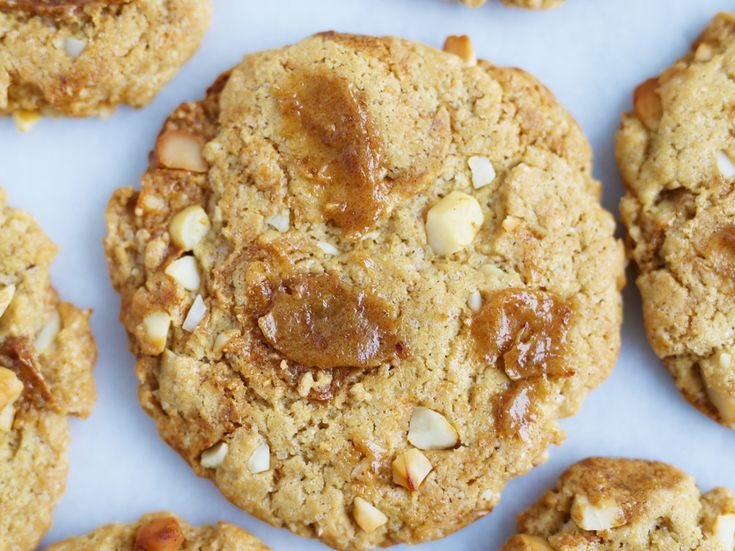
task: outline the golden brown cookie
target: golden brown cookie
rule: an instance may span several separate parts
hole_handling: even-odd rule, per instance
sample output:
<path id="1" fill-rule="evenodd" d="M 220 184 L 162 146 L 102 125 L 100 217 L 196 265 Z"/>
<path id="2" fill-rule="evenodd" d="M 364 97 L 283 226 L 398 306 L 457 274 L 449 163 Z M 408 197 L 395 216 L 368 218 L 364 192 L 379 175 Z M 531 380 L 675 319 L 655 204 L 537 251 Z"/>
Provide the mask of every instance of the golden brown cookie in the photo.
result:
<path id="1" fill-rule="evenodd" d="M 725 488 L 718 488 L 702 495 L 691 477 L 674 467 L 660 462 L 614 458 L 590 458 L 573 465 L 562 475 L 555 488 L 543 495 L 535 504 L 518 517 L 519 534 L 512 537 L 500 551 L 565 551 L 593 549 L 597 550 L 660 551 L 678 550 L 707 551 L 732 550 L 735 544 L 735 494 Z"/>
<path id="2" fill-rule="evenodd" d="M 267 547 L 254 536 L 232 524 L 225 522 L 219 522 L 213 526 L 193 527 L 169 513 L 145 514 L 138 522 L 129 525 L 119 524 L 106 525 L 96 529 L 84 536 L 74 537 L 46 548 L 46 551 L 188 551 L 211 550 L 234 551 L 269 551 Z"/>
<path id="3" fill-rule="evenodd" d="M 642 296 L 645 325 L 652 348 L 669 369 L 683 395 L 701 411 L 731 428 L 735 428 L 735 294 L 735 152 L 733 104 L 735 96 L 735 14 L 719 14 L 693 45 L 691 52 L 658 77 L 647 81 L 637 88 L 634 95 L 634 112 L 625 114 L 617 139 L 617 159 L 628 192 L 621 202 L 621 216 L 628 230 L 629 251 L 639 268 L 638 285 Z"/>
<path id="4" fill-rule="evenodd" d="M 27 213 L 6 206 L 4 193 L 0 188 L 0 490 L 0 541 L 3 549 L 33 549 L 50 525 L 52 510 L 64 489 L 67 472 L 66 454 L 69 442 L 68 417 L 72 415 L 85 417 L 90 413 L 95 397 L 92 373 L 96 350 L 88 322 L 90 312 L 61 301 L 51 285 L 49 270 L 57 249 Z"/>
<path id="5" fill-rule="evenodd" d="M 140 107 L 149 103 L 197 48 L 209 23 L 211 6 L 210 0 L 0 0 L 0 115 L 15 113 L 23 120 L 31 114 L 44 112 L 73 116 L 104 115 L 120 103 Z"/>
<path id="6" fill-rule="evenodd" d="M 562 4 L 565 0 L 502 0 L 503 3 L 507 5 L 532 9 L 546 9 L 556 7 Z M 478 7 L 484 5 L 487 0 L 458 0 L 461 2 L 472 7 Z"/>
<path id="7" fill-rule="evenodd" d="M 112 281 L 122 297 L 122 318 L 136 359 L 142 405 L 156 421 L 161 434 L 201 476 L 210 477 L 229 500 L 260 518 L 345 550 L 441 538 L 492 510 L 506 481 L 544 461 L 547 447 L 564 439 L 556 420 L 575 412 L 585 394 L 607 376 L 618 352 L 623 246 L 613 238 L 614 220 L 599 204 L 600 184 L 591 178 L 589 147 L 578 126 L 543 86 L 525 72 L 476 62 L 466 39 L 455 37 L 467 59 L 400 39 L 324 33 L 285 48 L 251 55 L 216 82 L 203 100 L 182 105 L 165 124 L 140 190 L 120 189 L 108 205 L 106 247 Z"/>

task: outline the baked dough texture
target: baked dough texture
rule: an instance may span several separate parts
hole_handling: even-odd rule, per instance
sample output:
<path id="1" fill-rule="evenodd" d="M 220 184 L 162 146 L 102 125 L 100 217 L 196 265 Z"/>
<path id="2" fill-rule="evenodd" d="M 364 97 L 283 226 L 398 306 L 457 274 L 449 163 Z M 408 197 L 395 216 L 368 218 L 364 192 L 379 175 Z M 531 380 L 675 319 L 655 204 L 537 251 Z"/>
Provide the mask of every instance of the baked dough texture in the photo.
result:
<path id="1" fill-rule="evenodd" d="M 212 526 L 193 527 L 170 513 L 152 513 L 142 516 L 137 522 L 130 524 L 111 524 L 99 527 L 86 535 L 72 538 L 47 547 L 45 551 L 197 551 L 201 550 L 222 551 L 269 551 L 267 547 L 254 536 L 234 525 L 226 522 L 220 522 Z"/>
<path id="2" fill-rule="evenodd" d="M 121 296 L 121 315 L 136 362 L 140 400 L 163 436 L 201 476 L 211 478 L 229 500 L 263 520 L 345 550 L 444 537 L 492 510 L 506 482 L 545 460 L 547 447 L 564 439 L 556 421 L 575 412 L 585 394 L 608 376 L 618 352 L 624 260 L 623 245 L 613 237 L 614 219 L 599 206 L 600 184 L 591 178 L 591 151 L 579 128 L 546 89 L 524 71 L 473 61 L 400 39 L 324 33 L 285 48 L 250 55 L 213 85 L 204 100 L 183 104 L 165 124 L 140 189 L 119 189 L 108 204 L 106 247 L 112 283 Z M 454 209 L 469 208 L 476 235 L 453 253 L 439 254 L 433 249 L 468 237 L 454 232 L 472 225 Z"/>
<path id="3" fill-rule="evenodd" d="M 0 540 L 3 549 L 33 549 L 50 526 L 52 510 L 64 489 L 67 472 L 66 454 L 69 443 L 68 416 L 87 417 L 96 399 L 92 373 L 96 350 L 88 321 L 90 312 L 61 301 L 51 285 L 49 270 L 57 249 L 27 213 L 7 207 L 4 193 L 0 188 L 0 373 L 0 482 Z M 7 399 L 10 379 L 18 386 L 16 399 Z"/>
<path id="4" fill-rule="evenodd" d="M 547 9 L 559 6 L 565 1 L 563 0 L 502 0 L 506 5 L 526 8 L 531 9 Z M 487 0 L 459 0 L 463 3 L 472 7 L 478 7 L 484 5 Z"/>
<path id="5" fill-rule="evenodd" d="M 735 495 L 729 489 L 717 488 L 702 495 L 691 477 L 676 468 L 661 462 L 614 458 L 590 458 L 573 465 L 562 475 L 555 488 L 547 492 L 518 518 L 518 533 L 507 542 L 501 551 L 557 551 L 588 550 L 667 551 L 672 550 L 723 551 L 732 549 L 735 530 Z"/>
<path id="6" fill-rule="evenodd" d="M 209 24 L 211 7 L 210 0 L 0 0 L 0 114 L 19 112 L 46 113 L 73 116 L 105 115 L 119 104 L 141 107 L 147 105 L 196 50 Z"/>
<path id="7" fill-rule="evenodd" d="M 634 111 L 623 115 L 622 125 L 617 137 L 617 159 L 628 192 L 621 202 L 621 217 L 628 231 L 629 252 L 640 270 L 637 282 L 642 296 L 645 326 L 653 350 L 664 362 L 685 398 L 703 412 L 725 425 L 735 429 L 735 312 L 733 275 L 735 271 L 735 146 L 732 104 L 735 92 L 735 14 L 718 14 L 695 42 L 690 53 L 654 79 L 647 81 L 636 90 Z"/>

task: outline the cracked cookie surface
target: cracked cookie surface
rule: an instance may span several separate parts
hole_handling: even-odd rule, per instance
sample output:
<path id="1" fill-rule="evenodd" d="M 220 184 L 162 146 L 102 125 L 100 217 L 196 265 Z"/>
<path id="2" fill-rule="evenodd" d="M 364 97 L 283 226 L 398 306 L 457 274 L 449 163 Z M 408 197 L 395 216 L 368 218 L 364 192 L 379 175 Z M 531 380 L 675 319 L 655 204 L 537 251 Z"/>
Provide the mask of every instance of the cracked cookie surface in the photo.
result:
<path id="1" fill-rule="evenodd" d="M 548 491 L 517 519 L 519 534 L 512 537 L 500 551 L 568 551 L 581 549 L 645 551 L 684 550 L 711 551 L 732 549 L 735 535 L 735 495 L 729 489 L 717 488 L 702 495 L 691 477 L 676 468 L 661 462 L 615 458 L 590 458 L 575 464 L 562 474 L 554 489 Z"/>
<path id="2" fill-rule="evenodd" d="M 112 283 L 121 296 L 121 314 L 137 364 L 140 400 L 163 436 L 201 476 L 209 477 L 234 504 L 266 521 L 344 550 L 442 538 L 492 510 L 506 482 L 545 460 L 547 446 L 564 438 L 556 421 L 575 412 L 585 394 L 607 376 L 618 353 L 624 259 L 611 216 L 599 204 L 600 184 L 591 178 L 591 150 L 577 125 L 543 86 L 525 72 L 460 57 L 400 39 L 324 33 L 285 48 L 250 55 L 212 86 L 204 100 L 183 104 L 165 123 L 140 189 L 118 189 L 108 205 L 106 247 Z"/>
<path id="3" fill-rule="evenodd" d="M 57 249 L 28 214 L 6 206 L 4 191 L 0 191 L 0 541 L 10 549 L 33 549 L 50 525 L 52 511 L 65 486 L 67 471 L 66 455 L 69 442 L 68 419 L 70 415 L 85 417 L 90 413 L 95 397 L 92 373 L 96 350 L 88 322 L 90 312 L 61 301 L 51 285 L 49 270 Z"/>
<path id="4" fill-rule="evenodd" d="M 621 217 L 627 228 L 629 250 L 640 271 L 637 281 L 643 300 L 644 321 L 649 340 L 655 352 L 668 368 L 682 394 L 700 410 L 725 425 L 735 429 L 735 311 L 733 278 L 735 271 L 735 153 L 733 102 L 735 94 L 735 15 L 719 14 L 693 45 L 691 52 L 658 77 L 644 82 L 634 93 L 634 112 L 625 114 L 617 138 L 617 159 L 628 192 L 621 202 Z"/>
<path id="5" fill-rule="evenodd" d="M 143 516 L 137 522 L 130 524 L 111 524 L 99 527 L 86 535 L 71 538 L 47 547 L 46 551 L 194 551 L 205 549 L 210 550 L 241 551 L 269 551 L 267 547 L 254 536 L 232 524 L 225 522 L 199 527 L 193 527 L 170 513 L 151 513 Z"/>
<path id="6" fill-rule="evenodd" d="M 141 107 L 147 105 L 196 50 L 209 24 L 211 6 L 208 0 L 0 0 L 0 114 L 46 113 L 73 116 L 104 115 L 119 104 Z"/>

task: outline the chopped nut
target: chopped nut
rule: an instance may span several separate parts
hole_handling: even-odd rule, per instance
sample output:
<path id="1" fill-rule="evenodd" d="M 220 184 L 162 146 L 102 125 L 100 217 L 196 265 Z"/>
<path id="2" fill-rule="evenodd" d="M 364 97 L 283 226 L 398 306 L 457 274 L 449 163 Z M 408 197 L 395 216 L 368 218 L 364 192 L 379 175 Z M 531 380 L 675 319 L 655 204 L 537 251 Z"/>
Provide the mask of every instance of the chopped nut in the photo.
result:
<path id="1" fill-rule="evenodd" d="M 203 468 L 215 468 L 222 464 L 228 452 L 228 444 L 223 441 L 216 444 L 203 452 L 200 457 L 200 463 Z"/>
<path id="2" fill-rule="evenodd" d="M 480 291 L 474 290 L 470 295 L 468 299 L 468 305 L 470 309 L 474 312 L 479 312 L 482 306 L 482 297 Z"/>
<path id="3" fill-rule="evenodd" d="M 43 353 L 54 341 L 60 330 L 61 324 L 60 316 L 58 311 L 54 310 L 49 320 L 39 333 L 34 343 L 34 347 L 39 354 Z"/>
<path id="4" fill-rule="evenodd" d="M 168 313 L 161 311 L 156 311 L 147 315 L 143 320 L 143 324 L 148 343 L 154 350 L 154 353 L 159 354 L 164 351 L 171 322 L 171 319 Z"/>
<path id="5" fill-rule="evenodd" d="M 504 230 L 510 233 L 519 227 L 521 223 L 521 219 L 514 216 L 508 216 L 503 219 L 502 224 L 501 224 Z"/>
<path id="6" fill-rule="evenodd" d="M 633 102 L 635 114 L 649 130 L 656 130 L 658 126 L 663 113 L 661 98 L 657 90 L 658 84 L 658 79 L 654 78 L 646 81 L 637 87 L 634 92 Z"/>
<path id="7" fill-rule="evenodd" d="M 572 518 L 577 525 L 584 530 L 595 531 L 602 531 L 621 526 L 625 524 L 625 520 L 622 511 L 616 503 L 601 504 L 596 506 L 591 503 L 586 496 L 580 494 L 575 496 L 572 504 L 571 513 Z"/>
<path id="8" fill-rule="evenodd" d="M 11 284 L 0 289 L 0 318 L 1 318 L 10 304 L 14 296 L 16 289 L 15 285 Z"/>
<path id="9" fill-rule="evenodd" d="M 184 256 L 168 264 L 165 270 L 165 274 L 169 276 L 187 290 L 191 291 L 195 291 L 199 289 L 201 280 L 196 259 L 192 256 Z"/>
<path id="10" fill-rule="evenodd" d="M 468 165 L 472 174 L 473 186 L 476 190 L 492 183 L 496 176 L 496 174 L 491 162 L 487 157 L 479 156 L 473 156 L 468 159 Z"/>
<path id="11" fill-rule="evenodd" d="M 714 52 L 712 46 L 704 42 L 699 44 L 695 51 L 694 57 L 696 61 L 703 62 L 711 60 L 713 56 Z"/>
<path id="12" fill-rule="evenodd" d="M 280 232 L 284 232 L 288 231 L 290 224 L 290 214 L 288 210 L 287 210 L 282 213 L 277 213 L 270 216 L 265 219 L 265 223 Z"/>
<path id="13" fill-rule="evenodd" d="M 216 358 L 220 358 L 225 348 L 229 342 L 241 333 L 237 330 L 227 330 L 229 331 L 224 331 L 218 334 L 215 340 L 213 347 L 213 352 Z"/>
<path id="14" fill-rule="evenodd" d="M 723 178 L 728 179 L 735 177 L 735 164 L 727 154 L 726 152 L 722 151 L 718 151 L 716 154 L 716 162 L 717 168 L 720 174 Z"/>
<path id="15" fill-rule="evenodd" d="M 428 458 L 417 449 L 410 449 L 396 457 L 392 464 L 393 482 L 412 491 L 416 491 L 433 468 Z"/>
<path id="16" fill-rule="evenodd" d="M 13 404 L 20 396 L 24 388 L 24 385 L 13 371 L 4 367 L 0 367 L 0 410 L 2 410 L 8 406 Z"/>
<path id="17" fill-rule="evenodd" d="M 186 208 L 175 215 L 171 220 L 169 224 L 169 232 L 173 243 L 178 247 L 185 251 L 192 250 L 205 236 L 208 232 L 211 226 L 209 218 L 204 209 L 200 205 L 195 205 Z"/>
<path id="18" fill-rule="evenodd" d="M 252 474 L 257 474 L 270 470 L 270 449 L 268 443 L 262 443 L 254 450 L 248 460 L 248 468 Z"/>
<path id="19" fill-rule="evenodd" d="M 424 450 L 441 450 L 454 447 L 458 442 L 458 436 L 457 432 L 444 416 L 437 412 L 428 408 L 422 407 L 416 407 L 413 412 L 410 422 L 408 436 L 408 441 L 417 448 Z"/>
<path id="20" fill-rule="evenodd" d="M 206 315 L 207 307 L 202 298 L 201 295 L 197 295 L 187 314 L 182 326 L 183 331 L 193 332 Z"/>
<path id="21" fill-rule="evenodd" d="M 29 131 L 41 120 L 41 115 L 36 112 L 24 110 L 18 110 L 13 113 L 13 116 L 16 127 L 20 132 L 24 133 Z"/>
<path id="22" fill-rule="evenodd" d="M 15 409 L 13 404 L 9 404 L 4 408 L 0 412 L 0 432 L 7 432 L 11 430 L 14 421 L 15 413 Z"/>
<path id="23" fill-rule="evenodd" d="M 443 51 L 456 55 L 468 64 L 474 65 L 478 62 L 469 36 L 465 35 L 451 35 L 446 38 L 443 47 Z"/>
<path id="24" fill-rule="evenodd" d="M 429 244 L 432 250 L 439 255 L 450 255 L 465 248 L 472 243 L 484 220 L 481 207 L 474 197 L 459 191 L 453 191 L 438 202 L 428 211 L 426 222 L 426 231 Z"/>
<path id="25" fill-rule="evenodd" d="M 548 544 L 546 540 L 540 537 L 526 534 L 519 534 L 514 536 L 511 540 L 514 549 L 526 551 L 553 551 L 553 548 Z"/>
<path id="26" fill-rule="evenodd" d="M 167 130 L 158 138 L 156 146 L 156 156 L 159 163 L 166 168 L 186 170 L 188 171 L 202 173 L 207 171 L 208 166 L 202 154 L 203 144 L 199 138 L 185 131 L 177 130 Z"/>
<path id="27" fill-rule="evenodd" d="M 365 532 L 371 532 L 386 523 L 388 519 L 385 514 L 361 497 L 356 497 L 353 503 L 353 516 L 358 526 Z"/>
<path id="28" fill-rule="evenodd" d="M 326 254 L 331 255 L 338 255 L 339 251 L 336 246 L 330 243 L 322 241 L 317 241 L 316 246 Z"/>
<path id="29" fill-rule="evenodd" d="M 718 515 L 714 524 L 714 533 L 716 538 L 722 545 L 725 550 L 731 550 L 735 549 L 735 514 L 730 514 Z"/>
<path id="30" fill-rule="evenodd" d="M 86 47 L 86 40 L 71 36 L 67 36 L 65 40 L 64 45 L 64 49 L 68 56 L 74 59 L 78 58 Z"/>
<path id="31" fill-rule="evenodd" d="M 136 532 L 134 551 L 177 551 L 184 542 L 184 536 L 177 520 L 173 517 L 155 518 L 141 526 Z"/>
<path id="32" fill-rule="evenodd" d="M 712 386 L 707 386 L 706 389 L 707 394 L 710 400 L 717 410 L 723 423 L 730 425 L 731 424 L 735 424 L 735 396 L 723 389 L 716 388 Z"/>

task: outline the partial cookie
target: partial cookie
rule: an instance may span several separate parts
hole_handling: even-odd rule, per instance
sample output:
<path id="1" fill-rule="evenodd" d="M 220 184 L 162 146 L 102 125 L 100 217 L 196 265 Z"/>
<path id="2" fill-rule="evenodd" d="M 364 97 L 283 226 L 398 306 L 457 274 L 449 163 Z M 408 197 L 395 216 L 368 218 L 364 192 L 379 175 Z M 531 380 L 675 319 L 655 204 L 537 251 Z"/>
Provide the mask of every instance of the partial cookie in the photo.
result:
<path id="1" fill-rule="evenodd" d="M 566 0 L 502 0 L 503 3 L 511 6 L 522 7 L 532 9 L 548 9 L 561 5 Z M 458 0 L 461 2 L 472 7 L 478 7 L 484 5 L 487 0 Z"/>
<path id="2" fill-rule="evenodd" d="M 68 419 L 70 415 L 85 417 L 90 413 L 96 396 L 91 372 L 97 353 L 88 322 L 90 312 L 61 301 L 51 285 L 49 270 L 57 249 L 28 214 L 5 206 L 5 193 L 0 188 L 0 490 L 0 541 L 6 549 L 33 549 L 50 525 L 52 510 L 64 489 L 67 472 L 66 458 L 69 441 Z"/>
<path id="3" fill-rule="evenodd" d="M 628 192 L 621 202 L 621 216 L 628 230 L 629 251 L 639 268 L 638 286 L 642 295 L 645 326 L 654 351 L 665 363 L 685 397 L 700 410 L 725 425 L 735 429 L 735 282 L 735 118 L 733 108 L 735 93 L 735 14 L 719 14 L 694 44 L 690 53 L 656 78 L 646 81 L 634 93 L 634 112 L 625 114 L 617 139 L 617 159 Z"/>
<path id="4" fill-rule="evenodd" d="M 220 522 L 213 526 L 193 527 L 170 513 L 154 513 L 144 515 L 138 522 L 129 525 L 113 524 L 102 526 L 83 536 L 71 538 L 46 548 L 46 551 L 192 551 L 205 550 L 242 551 L 269 551 L 268 547 L 251 534 L 230 523 Z"/>
<path id="5" fill-rule="evenodd" d="M 137 363 L 141 404 L 157 422 L 160 433 L 200 475 L 211 478 L 231 502 L 267 521 L 343 549 L 425 541 L 447 535 L 492 510 L 506 481 L 545 461 L 547 447 L 564 439 L 556 420 L 575 412 L 585 394 L 608 375 L 618 352 L 624 258 L 611 216 L 599 205 L 600 184 L 591 178 L 590 149 L 578 126 L 543 86 L 525 72 L 476 61 L 466 36 L 451 39 L 456 56 L 405 40 L 325 33 L 288 47 L 251 55 L 215 83 L 204 100 L 184 104 L 166 121 L 140 190 L 120 189 L 108 205 L 106 247 L 111 278 L 122 297 L 122 316 Z"/>
<path id="6" fill-rule="evenodd" d="M 665 551 L 676 549 L 703 551 L 731 550 L 735 545 L 735 494 L 728 489 L 718 488 L 702 495 L 691 477 L 676 468 L 661 462 L 613 458 L 591 458 L 573 465 L 562 475 L 555 488 L 542 496 L 537 503 L 518 517 L 519 534 L 512 537 L 500 551 L 568 551 L 584 549 L 644 551 L 648 550 Z"/>
<path id="7" fill-rule="evenodd" d="M 15 113 L 21 123 L 36 114 L 44 112 L 73 116 L 104 115 L 119 104 L 141 107 L 147 105 L 196 50 L 209 24 L 211 5 L 209 0 L 0 0 L 0 115 Z"/>

